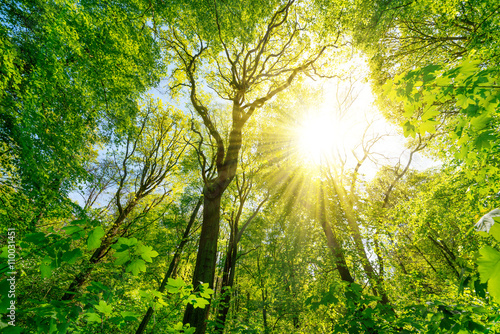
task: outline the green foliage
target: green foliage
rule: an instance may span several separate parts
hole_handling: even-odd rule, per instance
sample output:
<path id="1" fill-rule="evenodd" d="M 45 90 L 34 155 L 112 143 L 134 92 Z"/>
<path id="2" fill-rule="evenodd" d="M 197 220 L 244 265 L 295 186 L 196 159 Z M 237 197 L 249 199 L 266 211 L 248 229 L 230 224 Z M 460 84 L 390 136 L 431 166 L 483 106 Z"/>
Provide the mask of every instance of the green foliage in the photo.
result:
<path id="1" fill-rule="evenodd" d="M 489 246 L 485 246 L 479 250 L 480 257 L 477 259 L 478 269 L 481 279 L 481 283 L 488 283 L 488 291 L 492 297 L 496 300 L 500 300 L 500 252 L 495 249 Z"/>
<path id="2" fill-rule="evenodd" d="M 334 332 L 363 333 L 376 333 L 380 332 L 391 333 L 397 331 L 397 325 L 393 324 L 396 318 L 393 310 L 389 306 L 379 303 L 379 298 L 366 294 L 363 289 L 359 284 L 354 283 L 341 288 L 337 285 L 332 285 L 327 293 L 323 293 L 319 301 L 312 301 L 318 297 L 312 296 L 305 300 L 306 307 L 307 306 L 316 312 L 323 312 L 329 309 L 337 309 L 342 315 L 341 319 L 337 319 L 334 328 Z M 342 303 L 339 298 L 344 297 Z"/>
<path id="3" fill-rule="evenodd" d="M 494 333 L 500 331 L 500 221 L 487 233 L 471 234 L 473 221 L 500 202 L 500 93 L 498 4 L 494 1 L 323 1 L 171 1 L 166 3 L 132 0 L 119 2 L 86 0 L 0 1 L 0 233 L 0 328 L 3 333 L 134 333 L 150 306 L 155 313 L 145 332 L 195 333 L 198 329 L 182 322 L 185 306 L 209 311 L 208 332 L 263 333 Z M 409 141 L 443 163 L 431 171 L 414 171 L 399 164 L 382 167 L 372 181 L 350 168 L 348 158 L 337 165 L 305 170 L 294 158 L 294 140 L 281 132 L 320 98 L 307 86 L 307 76 L 346 76 L 334 66 L 352 50 L 343 49 L 344 44 L 362 47 L 370 60 L 373 86 L 381 109 Z M 191 214 L 201 192 L 206 196 L 222 192 L 219 223 L 209 236 L 218 257 L 214 281 L 191 284 L 201 232 L 205 215 Z M 4 243 L 15 243 L 17 327 L 7 326 L 10 250 Z M 161 80 L 174 100 L 145 94 Z M 16 227 L 16 239 L 3 234 L 8 227 Z M 348 283 L 338 268 L 347 270 L 355 283 Z M 360 165 L 374 157 L 353 156 Z M 357 150 L 368 151 L 365 141 Z M 291 83 L 303 86 L 287 89 Z"/>
<path id="4" fill-rule="evenodd" d="M 403 314 L 405 315 L 395 321 L 405 329 L 407 333 L 418 331 L 441 333 L 485 333 L 496 327 L 494 324 L 496 316 L 494 316 L 495 310 L 481 306 L 468 304 L 449 304 L 445 302 L 437 300 L 432 300 L 423 305 L 414 305 L 407 307 Z"/>
<path id="5" fill-rule="evenodd" d="M 159 255 L 158 252 L 154 251 L 151 246 L 147 246 L 140 244 L 136 247 L 136 254 L 141 256 L 146 262 L 152 262 L 152 257 L 155 257 Z"/>
<path id="6" fill-rule="evenodd" d="M 105 234 L 104 230 L 101 226 L 97 226 L 89 235 L 88 239 L 87 240 L 87 246 L 89 250 L 92 250 L 98 248 L 101 244 L 101 239 Z"/>
<path id="7" fill-rule="evenodd" d="M 112 307 L 109 305 L 104 301 L 100 301 L 99 304 L 100 305 L 95 306 L 96 310 L 97 310 L 107 316 L 109 316 L 112 312 Z"/>
<path id="8" fill-rule="evenodd" d="M 135 275 L 139 274 L 140 271 L 145 272 L 146 270 L 145 262 L 143 260 L 139 259 L 136 259 L 132 261 L 131 262 L 127 267 L 126 270 L 128 272 L 132 272 L 133 275 Z"/>
<path id="9" fill-rule="evenodd" d="M 498 70 L 483 69 L 481 61 L 473 58 L 467 58 L 453 68 L 447 69 L 439 65 L 429 65 L 423 68 L 400 74 L 386 84 L 384 90 L 389 98 L 403 101 L 404 117 L 410 120 L 405 123 L 405 135 L 415 137 L 416 133 L 422 135 L 435 133 L 438 127 L 443 121 L 441 114 L 450 108 L 450 103 L 454 103 L 460 110 L 459 122 L 453 122 L 448 131 L 453 131 L 450 139 L 456 139 L 461 146 L 461 150 L 456 153 L 457 158 L 467 159 L 467 153 L 473 150 L 490 149 L 491 143 L 499 140 L 492 129 L 495 123 L 496 108 L 500 103 L 500 92 L 491 89 L 498 80 Z M 473 141 L 467 145 L 472 137 Z"/>
<path id="10" fill-rule="evenodd" d="M 500 302 L 500 253 L 496 248 L 489 246 L 484 246 L 479 250 L 476 262 L 482 283 L 487 283 L 488 292 L 496 302 Z M 497 244 L 500 242 L 500 218 L 494 217 L 494 224 L 490 229 L 489 234 L 493 237 Z"/>
<path id="11" fill-rule="evenodd" d="M 2 155 L 0 166 L 6 178 L 0 197 L 14 213 L 1 213 L 0 218 L 2 222 L 31 228 L 42 219 L 72 210 L 67 197 L 69 191 L 79 182 L 88 179 L 87 164 L 96 158 L 97 145 L 107 142 L 122 131 L 134 118 L 138 110 L 135 100 L 149 88 L 158 82 L 163 69 L 160 52 L 157 43 L 151 34 L 144 33 L 144 25 L 150 19 L 146 12 L 147 4 L 141 1 L 128 1 L 123 4 L 110 4 L 103 6 L 97 1 L 54 0 L 50 1 L 0 1 L 0 43 L 2 50 L 0 61 L 0 103 L 2 111 L 0 115 L 0 144 Z"/>
<path id="12" fill-rule="evenodd" d="M 57 233 L 53 227 L 49 229 L 48 233 L 38 232 L 25 235 L 19 242 L 20 246 L 23 251 L 18 254 L 19 258 L 29 257 L 39 263 L 40 272 L 42 278 L 50 278 L 54 270 L 65 264 L 74 265 L 83 255 L 82 249 L 75 247 L 79 241 L 88 235 L 89 241 L 96 230 L 103 230 L 100 226 L 90 231 L 84 229 L 78 225 L 69 225 L 61 229 L 66 233 Z M 85 220 L 76 220 L 71 223 L 83 225 L 89 222 Z M 2 257 L 7 258 L 7 245 L 3 249 Z M 7 265 L 3 264 L 6 267 L 0 268 L 0 272 L 7 270 Z"/>
<path id="13" fill-rule="evenodd" d="M 120 237 L 117 242 L 111 247 L 118 251 L 114 253 L 115 259 L 114 264 L 120 266 L 126 264 L 126 272 L 131 272 L 135 276 L 142 272 L 146 272 L 146 262 L 152 262 L 152 258 L 158 256 L 158 252 L 154 251 L 151 246 L 147 246 L 140 242 L 135 238 L 126 238 Z"/>

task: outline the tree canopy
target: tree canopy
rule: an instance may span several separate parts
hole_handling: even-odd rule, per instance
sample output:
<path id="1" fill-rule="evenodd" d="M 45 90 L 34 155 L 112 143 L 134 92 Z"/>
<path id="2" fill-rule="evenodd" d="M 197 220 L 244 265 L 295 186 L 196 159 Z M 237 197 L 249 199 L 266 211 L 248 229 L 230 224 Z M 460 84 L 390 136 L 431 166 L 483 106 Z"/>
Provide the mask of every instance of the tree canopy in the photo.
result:
<path id="1" fill-rule="evenodd" d="M 500 331 L 500 160 L 499 9 L 496 1 L 328 1 L 320 0 L 156 1 L 0 1 L 0 291 L 0 333 L 495 333 Z"/>

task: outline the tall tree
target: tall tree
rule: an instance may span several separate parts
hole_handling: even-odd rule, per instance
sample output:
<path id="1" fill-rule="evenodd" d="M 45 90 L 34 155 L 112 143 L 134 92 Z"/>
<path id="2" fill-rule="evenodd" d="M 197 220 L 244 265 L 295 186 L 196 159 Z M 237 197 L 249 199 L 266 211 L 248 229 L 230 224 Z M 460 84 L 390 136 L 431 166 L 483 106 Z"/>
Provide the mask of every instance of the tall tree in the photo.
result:
<path id="1" fill-rule="evenodd" d="M 175 249 L 175 251 L 167 270 L 161 283 L 157 290 L 158 292 L 162 293 L 165 291 L 168 281 L 168 279 L 172 277 L 177 268 L 179 264 L 184 247 L 188 243 L 190 234 L 198 214 L 200 208 L 203 201 L 203 197 L 199 197 L 193 210 L 190 217 L 180 241 Z M 154 312 L 153 307 L 149 306 L 136 332 L 136 334 L 140 334 L 144 333 L 149 322 Z"/>
<path id="2" fill-rule="evenodd" d="M 130 122 L 139 109 L 135 102 L 140 95 L 158 82 L 163 70 L 160 55 L 160 50 L 147 25 L 149 18 L 147 2 L 133 0 L 122 3 L 108 3 L 104 6 L 100 1 L 0 1 L 0 46 L 3 55 L 0 61 L 0 141 L 2 180 L 0 195 L 3 204 L 11 211 L 19 210 L 27 214 L 18 216 L 22 221 L 10 220 L 9 215 L 2 215 L 1 219 L 7 223 L 34 228 L 44 216 L 60 207 L 71 188 L 88 177 L 86 170 L 87 162 L 95 158 L 97 144 L 106 142 Z"/>
<path id="3" fill-rule="evenodd" d="M 220 306 L 216 318 L 216 330 L 221 333 L 224 331 L 226 319 L 229 311 L 236 270 L 236 264 L 238 257 L 238 246 L 240 241 L 246 230 L 258 214 L 262 207 L 269 200 L 269 194 L 264 195 L 257 205 L 241 226 L 240 223 L 245 205 L 252 191 L 255 186 L 255 181 L 251 171 L 249 176 L 243 171 L 240 177 L 236 176 L 236 188 L 237 192 L 236 199 L 236 208 L 232 211 L 228 220 L 230 232 L 229 235 L 229 241 L 226 249 L 221 283 L 220 288 L 223 295 L 220 301 Z"/>
<path id="4" fill-rule="evenodd" d="M 161 101 L 156 101 L 150 98 L 146 103 L 138 118 L 138 124 L 130 127 L 122 147 L 120 144 L 114 153 L 114 167 L 117 171 L 114 181 L 114 194 L 110 202 L 114 215 L 112 215 L 113 222 L 109 226 L 105 233 L 101 226 L 100 233 L 95 232 L 97 241 L 95 245 L 89 245 L 90 250 L 95 249 L 90 258 L 84 265 L 82 270 L 75 277 L 62 299 L 67 300 L 73 299 L 80 288 L 85 282 L 95 267 L 108 253 L 111 247 L 119 237 L 127 233 L 133 224 L 144 216 L 153 208 L 161 203 L 170 192 L 168 178 L 179 170 L 179 162 L 187 145 L 183 137 L 185 131 L 183 127 L 183 115 L 169 108 L 162 107 Z M 139 204 L 146 198 L 157 195 L 133 220 L 129 218 Z"/>
<path id="5" fill-rule="evenodd" d="M 473 180 L 476 172 L 497 175 L 500 169 L 497 159 L 489 160 L 496 155 L 500 139 L 497 129 L 499 122 L 498 108 L 500 97 L 498 85 L 498 34 L 500 23 L 498 15 L 499 5 L 494 1 L 473 1 L 462 2 L 445 1 L 439 5 L 431 1 L 411 2 L 398 1 L 382 2 L 367 8 L 371 21 L 366 27 L 372 33 L 363 33 L 358 40 L 371 57 L 371 64 L 374 87 L 379 95 L 379 105 L 392 121 L 401 125 L 406 136 L 429 133 L 438 135 L 433 152 L 441 158 L 471 167 L 469 177 Z M 496 191 L 490 187 L 491 180 L 480 184 L 484 196 L 490 196 Z"/>
<path id="6" fill-rule="evenodd" d="M 212 157 L 206 157 L 204 152 L 199 151 L 204 185 L 203 222 L 197 259 L 193 277 L 193 285 L 197 286 L 202 282 L 207 282 L 212 286 L 214 278 L 219 230 L 221 197 L 236 175 L 244 127 L 252 115 L 266 103 L 288 88 L 301 74 L 314 75 L 321 66 L 320 59 L 327 49 L 340 46 L 340 31 L 332 31 L 330 36 L 321 35 L 315 30 L 322 22 L 312 20 L 312 14 L 304 9 L 314 10 L 314 3 L 289 1 L 271 2 L 265 6 L 256 6 L 242 2 L 227 4 L 202 2 L 203 20 L 193 24 L 177 21 L 170 24 L 162 33 L 162 38 L 177 67 L 173 72 L 175 80 L 170 87 L 175 91 L 184 88 L 191 105 L 208 133 L 214 151 Z M 229 129 L 222 129 L 216 123 L 216 112 L 202 91 L 206 86 L 210 87 L 218 97 L 229 102 L 230 114 Z M 195 309 L 188 304 L 184 320 L 197 328 L 197 333 L 204 333 L 209 309 Z M 217 174 L 210 179 L 209 172 L 213 167 Z M 199 13 L 200 8 L 194 8 L 194 12 Z M 233 20 L 235 14 L 239 19 Z"/>

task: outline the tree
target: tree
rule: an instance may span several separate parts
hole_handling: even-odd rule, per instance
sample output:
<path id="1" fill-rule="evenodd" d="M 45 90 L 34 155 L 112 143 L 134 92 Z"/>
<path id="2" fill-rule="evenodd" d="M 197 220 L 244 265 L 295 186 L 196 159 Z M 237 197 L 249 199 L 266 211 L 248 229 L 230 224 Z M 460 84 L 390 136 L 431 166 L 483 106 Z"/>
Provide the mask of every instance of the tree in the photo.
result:
<path id="1" fill-rule="evenodd" d="M 220 286 L 221 291 L 223 295 L 219 303 L 220 304 L 216 319 L 217 331 L 223 333 L 230 306 L 232 290 L 236 272 L 236 264 L 238 257 L 238 245 L 245 231 L 255 218 L 263 206 L 269 200 L 269 194 L 264 195 L 262 199 L 258 202 L 257 206 L 241 226 L 240 221 L 242 217 L 243 210 L 252 190 L 255 187 L 252 170 L 248 176 L 243 170 L 239 179 L 236 175 L 236 187 L 237 193 L 236 198 L 237 200 L 236 209 L 232 211 L 228 221 L 230 230 L 229 237 L 229 241 L 226 249 L 224 263 L 222 279 Z"/>
<path id="2" fill-rule="evenodd" d="M 315 33 L 313 20 L 297 15 L 304 12 L 302 6 L 313 6 L 312 2 L 297 4 L 293 0 L 282 3 L 278 2 L 257 8 L 240 3 L 230 6 L 214 3 L 209 5 L 203 4 L 204 16 L 202 21 L 190 26 L 181 21 L 172 22 L 162 33 L 162 38 L 176 67 L 173 74 L 176 79 L 170 86 L 175 91 L 184 87 L 190 103 L 208 133 L 213 146 L 213 155 L 207 158 L 204 152 L 199 151 L 204 185 L 203 222 L 197 259 L 192 284 L 197 286 L 202 282 L 207 282 L 212 286 L 214 277 L 220 218 L 220 203 L 222 195 L 236 175 L 244 127 L 251 116 L 267 102 L 289 87 L 302 74 L 313 75 L 320 66 L 319 60 L 328 48 L 337 47 L 340 40 L 340 31 L 333 32 L 333 37 L 314 41 L 307 35 Z M 204 81 L 218 97 L 230 102 L 230 129 L 227 139 L 222 136 L 227 132 L 216 127 L 215 113 L 207 103 L 202 93 Z M 197 327 L 197 333 L 203 333 L 209 308 L 201 310 L 188 307 L 183 321 Z M 243 21 L 237 23 L 230 21 L 236 10 Z M 212 168 L 216 171 L 214 177 L 209 178 L 209 172 Z M 256 11 L 247 11 L 247 8 L 256 8 Z M 199 14 L 199 8 L 193 8 Z"/>
<path id="3" fill-rule="evenodd" d="M 475 232 L 474 223 L 500 206 L 498 25 L 500 7 L 495 1 L 412 1 L 246 0 L 79 1 L 67 0 L 0 2 L 0 171 L 0 328 L 2 332 L 59 333 L 165 332 L 174 333 L 300 333 L 498 332 L 500 233 L 496 223 L 487 232 Z M 361 124 L 350 127 L 349 118 L 373 118 L 356 112 L 363 102 L 356 101 L 358 76 L 350 71 L 369 57 L 372 86 L 380 109 L 406 139 L 406 152 L 393 157 L 378 152 L 386 137 L 376 125 L 364 131 Z M 424 154 L 440 159 L 440 165 L 428 170 L 411 170 L 415 156 Z M 332 113 L 309 131 L 301 131 L 309 117 Z M 314 133 L 306 150 L 302 142 L 304 132 Z M 13 301 L 16 308 L 16 328 L 11 324 Z M 342 134 L 342 139 L 318 132 Z M 356 134 L 360 145 L 351 146 Z M 158 92 L 161 101 L 149 96 Z"/>
<path id="4" fill-rule="evenodd" d="M 85 181 L 88 176 L 85 169 L 88 161 L 94 160 L 96 153 L 96 145 L 107 142 L 131 122 L 139 108 L 135 102 L 140 95 L 158 82 L 163 69 L 158 45 L 146 24 L 150 17 L 147 11 L 148 4 L 140 1 L 128 1 L 122 4 L 110 3 L 103 7 L 100 1 L 1 1 L 0 45 L 5 55 L 0 62 L 0 106 L 0 142 L 2 178 L 1 200 L 4 205 L 13 211 L 21 210 L 20 221 L 2 213 L 2 220 L 6 223 L 34 230 L 43 217 L 70 211 L 67 198 L 68 192 L 79 182 Z"/>
<path id="5" fill-rule="evenodd" d="M 200 196 L 190 217 L 180 241 L 175 250 L 175 252 L 170 263 L 167 271 L 164 275 L 164 277 L 157 291 L 161 293 L 165 291 L 168 281 L 168 279 L 172 277 L 177 268 L 179 264 L 182 252 L 189 239 L 190 234 L 202 203 L 203 198 Z M 149 306 L 147 311 L 142 320 L 136 332 L 136 334 L 144 333 L 154 311 L 153 307 Z"/>
<path id="6" fill-rule="evenodd" d="M 381 106 L 391 119 L 402 127 L 406 136 L 429 133 L 436 135 L 435 154 L 447 161 L 455 161 L 459 166 L 463 163 L 470 167 L 469 178 L 474 179 L 473 173 L 497 175 L 499 162 L 491 158 L 496 155 L 499 139 L 496 129 L 499 123 L 497 110 L 499 98 L 497 61 L 498 51 L 498 4 L 492 1 L 445 2 L 437 6 L 431 2 L 408 3 L 391 1 L 371 8 L 371 22 L 368 26 L 374 33 L 365 35 L 359 41 L 372 57 L 371 65 L 376 89 L 379 93 Z M 491 196 L 496 191 L 490 187 L 490 180 L 479 185 L 484 196 Z M 476 11 L 471 9 L 477 7 L 482 8 Z"/>
<path id="7" fill-rule="evenodd" d="M 168 177 L 177 172 L 179 162 L 187 145 L 183 138 L 184 132 L 181 114 L 170 109 L 165 110 L 160 101 L 149 99 L 138 120 L 139 124 L 131 127 L 122 147 L 118 148 L 114 153 L 114 167 L 117 172 L 114 187 L 114 195 L 111 200 L 114 208 L 113 222 L 107 227 L 106 233 L 102 227 L 96 229 L 89 239 L 88 246 L 89 250 L 94 250 L 92 255 L 81 271 L 77 274 L 62 298 L 64 300 L 70 300 L 74 298 L 79 288 L 83 285 L 94 268 L 108 253 L 112 245 L 116 243 L 119 237 L 127 233 L 132 225 L 143 217 L 153 208 L 161 203 L 169 193 Z M 157 196 L 149 203 L 133 219 L 129 217 L 138 205 L 148 197 L 153 195 Z M 127 259 L 118 259 L 124 263 Z"/>

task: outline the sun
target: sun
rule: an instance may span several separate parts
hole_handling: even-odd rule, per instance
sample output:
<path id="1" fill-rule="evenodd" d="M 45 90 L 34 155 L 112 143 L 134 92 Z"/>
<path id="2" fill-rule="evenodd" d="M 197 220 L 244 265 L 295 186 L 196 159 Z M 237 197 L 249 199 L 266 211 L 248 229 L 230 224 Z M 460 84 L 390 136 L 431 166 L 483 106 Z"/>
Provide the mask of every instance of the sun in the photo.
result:
<path id="1" fill-rule="evenodd" d="M 332 114 L 323 110 L 318 112 L 311 112 L 307 114 L 299 124 L 297 128 L 297 144 L 299 153 L 305 161 L 317 165 L 323 163 L 337 153 L 342 146 L 342 135 L 339 127 L 339 123 Z"/>

